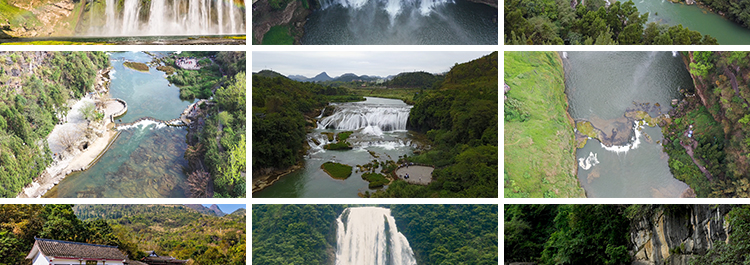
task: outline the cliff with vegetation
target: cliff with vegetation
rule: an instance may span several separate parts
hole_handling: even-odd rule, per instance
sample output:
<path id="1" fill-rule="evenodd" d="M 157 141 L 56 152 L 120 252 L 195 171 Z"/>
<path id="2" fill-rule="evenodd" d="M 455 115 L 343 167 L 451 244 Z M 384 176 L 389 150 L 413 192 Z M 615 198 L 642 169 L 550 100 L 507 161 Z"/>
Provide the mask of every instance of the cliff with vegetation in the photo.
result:
<path id="1" fill-rule="evenodd" d="M 0 129 L 0 189 L 0 197 L 15 197 L 23 187 L 41 174 L 52 160 L 52 156 L 45 138 L 69 111 L 68 100 L 77 99 L 94 89 L 94 84 L 98 70 L 109 67 L 109 57 L 103 52 L 0 52 Z"/>
<path id="2" fill-rule="evenodd" d="M 314 9 L 319 7 L 317 0 L 260 0 L 253 2 L 252 45 L 263 44 L 300 44 L 300 40 L 304 32 L 304 26 L 307 17 Z"/>
<path id="3" fill-rule="evenodd" d="M 720 205 L 513 205 L 505 207 L 505 263 L 523 261 L 544 264 L 635 264 L 639 265 L 656 264 L 694 265 L 703 264 L 740 264 L 750 261 L 750 237 L 748 233 L 750 221 L 750 208 L 746 206 Z"/>
<path id="4" fill-rule="evenodd" d="M 687 96 L 670 112 L 674 122 L 663 129 L 665 137 L 664 150 L 670 155 L 669 164 L 674 176 L 690 185 L 699 197 L 750 197 L 750 182 L 748 178 L 750 170 L 750 128 L 747 124 L 750 120 L 750 108 L 748 102 L 750 98 L 750 67 L 750 53 L 744 52 L 685 52 L 686 64 L 695 83 L 695 91 L 685 91 Z M 693 132 L 691 137 L 689 131 Z"/>
<path id="5" fill-rule="evenodd" d="M 574 140 L 574 124 L 567 111 L 568 103 L 565 93 L 564 72 L 561 59 L 555 52 L 505 52 L 505 82 L 509 88 L 504 105 L 505 121 L 504 148 L 505 152 L 504 189 L 505 197 L 584 197 L 585 193 L 579 184 L 576 174 L 577 167 L 575 154 L 576 148 Z"/>
<path id="6" fill-rule="evenodd" d="M 609 45 L 617 44 L 676 45 L 692 45 L 699 44 L 703 45 L 718 44 L 715 38 L 708 35 L 702 36 L 699 32 L 690 30 L 680 25 L 672 26 L 654 22 L 648 23 L 648 13 L 641 14 L 635 6 L 632 1 L 623 2 L 617 1 L 610 5 L 604 0 L 571 1 L 561 0 L 506 0 L 504 5 L 505 23 L 505 44 L 529 45 L 550 44 L 586 44 Z"/>

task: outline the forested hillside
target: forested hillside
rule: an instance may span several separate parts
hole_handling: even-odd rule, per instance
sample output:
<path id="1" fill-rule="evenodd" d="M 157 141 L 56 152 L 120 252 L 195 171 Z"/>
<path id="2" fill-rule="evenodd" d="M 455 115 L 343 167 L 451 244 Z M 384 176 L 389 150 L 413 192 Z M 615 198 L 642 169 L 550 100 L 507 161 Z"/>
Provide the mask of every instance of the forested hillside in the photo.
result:
<path id="1" fill-rule="evenodd" d="M 285 168 L 297 164 L 302 158 L 302 150 L 305 137 L 305 129 L 306 123 L 304 114 L 319 115 L 314 111 L 319 111 L 329 102 L 361 101 L 361 97 L 350 95 L 346 88 L 319 85 L 314 83 L 297 82 L 280 75 L 276 77 L 270 78 L 265 76 L 276 76 L 270 71 L 261 71 L 261 74 L 253 74 L 252 102 L 253 144 L 253 171 L 268 168 Z"/>
<path id="2" fill-rule="evenodd" d="M 395 219 L 399 230 L 408 239 L 417 259 L 418 264 L 498 264 L 497 233 L 498 205 L 390 205 L 391 212 Z"/>
<path id="3" fill-rule="evenodd" d="M 750 208 L 746 206 L 720 205 L 506 205 L 504 217 L 505 226 L 504 243 L 505 262 L 532 262 L 540 264 L 630 264 L 714 264 L 743 264 L 750 261 L 750 225 Z"/>
<path id="4" fill-rule="evenodd" d="M 139 259 L 145 255 L 144 251 L 154 250 L 163 255 L 169 255 L 179 259 L 192 259 L 198 264 L 245 264 L 246 254 L 246 217 L 242 212 L 221 217 L 202 214 L 185 206 L 179 205 L 77 205 L 74 209 L 79 219 L 85 222 L 92 222 L 96 220 L 104 220 L 111 226 L 113 235 L 122 243 L 119 247 L 131 249 L 132 257 Z"/>
<path id="5" fill-rule="evenodd" d="M 421 71 L 419 72 L 411 72 L 401 73 L 397 75 L 390 80 L 383 84 L 389 88 L 417 88 L 428 89 L 439 86 L 442 83 L 444 76 L 440 75 L 435 75 L 425 72 Z"/>
<path id="6" fill-rule="evenodd" d="M 748 123 L 750 119 L 750 87 L 750 52 L 690 52 L 684 54 L 696 87 L 695 91 L 688 91 L 688 96 L 670 114 L 673 118 L 673 123 L 663 129 L 665 135 L 664 148 L 670 157 L 669 164 L 674 176 L 690 185 L 699 197 L 750 197 L 750 127 Z M 693 130 L 693 136 L 689 137 L 686 132 Z M 695 162 L 707 171 L 702 172 Z M 693 160 L 686 148 L 693 152 Z"/>
<path id="7" fill-rule="evenodd" d="M 69 109 L 66 103 L 68 99 L 76 99 L 92 90 L 97 71 L 109 66 L 108 56 L 103 52 L 1 52 L 0 58 L 0 197 L 14 197 L 27 184 L 40 174 L 51 161 L 51 155 L 45 139 L 59 120 Z"/>
<path id="8" fill-rule="evenodd" d="M 653 22 L 646 24 L 648 20 L 648 13 L 641 14 L 631 0 L 624 2 L 616 1 L 607 8 L 604 0 L 575 1 L 573 6 L 570 1 L 560 0 L 506 0 L 504 4 L 505 24 L 504 39 L 505 44 L 529 45 L 534 44 L 571 44 L 575 45 L 582 44 L 612 45 L 618 44 L 677 45 L 705 45 L 718 44 L 717 40 L 709 35 L 702 36 L 699 32 L 690 30 L 680 25 L 673 26 Z"/>
<path id="9" fill-rule="evenodd" d="M 497 264 L 498 259 L 497 238 L 497 205 L 384 205 L 383 207 L 390 208 L 399 230 L 406 236 L 419 264 Z M 253 205 L 253 264 L 334 264 L 336 241 L 336 220 L 348 205 Z"/>
<path id="10" fill-rule="evenodd" d="M 254 205 L 252 210 L 253 226 L 253 238 L 252 263 L 259 265 L 276 264 L 280 265 L 287 264 L 333 264 L 336 241 L 335 227 L 337 218 L 346 207 L 342 205 Z"/>
<path id="11" fill-rule="evenodd" d="M 378 197 L 498 197 L 497 186 L 497 148 L 498 136 L 497 131 L 498 77 L 497 68 L 498 52 L 494 53 L 466 63 L 454 65 L 438 89 L 423 93 L 415 99 L 416 103 L 411 110 L 408 121 L 409 128 L 425 134 L 432 143 L 432 149 L 421 154 L 407 158 L 413 162 L 434 165 L 433 180 L 428 186 L 408 185 L 402 180 L 397 180 L 390 185 L 387 190 L 374 193 Z"/>

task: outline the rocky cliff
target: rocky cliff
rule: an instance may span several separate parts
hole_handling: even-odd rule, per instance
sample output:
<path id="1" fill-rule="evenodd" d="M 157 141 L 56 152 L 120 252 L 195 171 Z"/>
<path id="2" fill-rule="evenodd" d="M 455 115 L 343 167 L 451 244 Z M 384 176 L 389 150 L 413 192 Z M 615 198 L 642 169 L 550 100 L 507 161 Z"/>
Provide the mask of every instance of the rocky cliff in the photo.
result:
<path id="1" fill-rule="evenodd" d="M 634 220 L 631 225 L 630 241 L 632 246 L 633 265 L 655 265 L 659 264 L 686 265 L 693 255 L 703 254 L 712 247 L 715 241 L 721 241 L 728 242 L 729 235 L 731 228 L 724 218 L 733 206 L 729 205 L 677 205 L 669 207 L 642 206 L 646 207 L 654 207 L 646 213 Z"/>

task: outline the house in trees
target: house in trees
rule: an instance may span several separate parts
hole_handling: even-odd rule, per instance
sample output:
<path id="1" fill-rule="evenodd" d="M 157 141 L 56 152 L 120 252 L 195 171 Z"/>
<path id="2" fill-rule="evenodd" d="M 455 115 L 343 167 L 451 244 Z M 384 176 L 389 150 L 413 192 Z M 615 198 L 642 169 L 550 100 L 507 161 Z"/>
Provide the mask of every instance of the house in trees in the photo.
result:
<path id="1" fill-rule="evenodd" d="M 117 246 L 112 246 L 82 243 L 58 240 L 44 239 L 35 237 L 35 242 L 33 247 L 26 259 L 31 261 L 33 265 L 105 265 L 125 265 L 128 257 L 120 251 Z"/>
<path id="2" fill-rule="evenodd" d="M 147 254 L 149 254 L 140 261 L 149 265 L 163 265 L 168 264 L 166 265 L 179 264 L 184 264 L 189 261 L 187 260 L 180 260 L 170 256 L 162 256 L 158 255 L 155 251 L 148 251 Z"/>

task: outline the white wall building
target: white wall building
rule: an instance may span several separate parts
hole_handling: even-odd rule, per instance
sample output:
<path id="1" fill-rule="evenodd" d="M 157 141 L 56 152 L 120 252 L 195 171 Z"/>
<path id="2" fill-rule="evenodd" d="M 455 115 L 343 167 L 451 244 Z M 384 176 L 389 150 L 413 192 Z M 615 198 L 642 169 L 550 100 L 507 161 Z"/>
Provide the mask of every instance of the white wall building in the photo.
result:
<path id="1" fill-rule="evenodd" d="M 32 260 L 32 265 L 122 265 L 126 264 L 127 258 L 116 246 L 99 245 L 57 240 L 44 239 L 35 237 L 35 243 L 32 249 L 26 258 Z"/>

